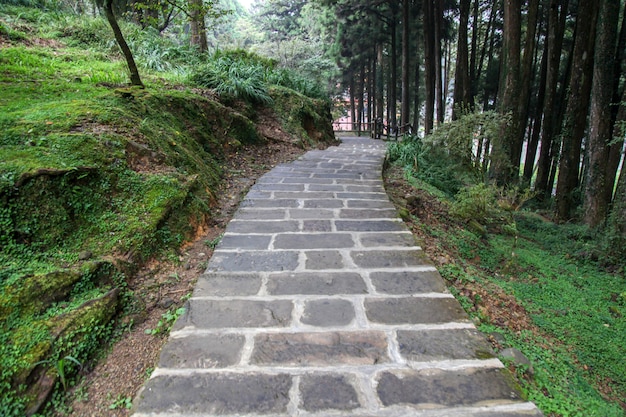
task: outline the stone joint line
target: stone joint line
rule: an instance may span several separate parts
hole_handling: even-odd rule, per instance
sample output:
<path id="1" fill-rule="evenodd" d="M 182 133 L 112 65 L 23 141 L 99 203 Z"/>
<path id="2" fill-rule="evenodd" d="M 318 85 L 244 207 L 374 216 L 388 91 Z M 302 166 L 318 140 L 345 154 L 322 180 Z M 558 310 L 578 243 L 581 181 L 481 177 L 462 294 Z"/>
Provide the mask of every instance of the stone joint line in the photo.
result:
<path id="1" fill-rule="evenodd" d="M 381 172 L 386 150 L 385 143 L 364 138 L 345 138 L 340 146 L 311 151 L 292 163 L 277 166 L 255 182 L 224 234 L 161 353 L 159 365 L 136 398 L 133 411 L 136 417 L 259 416 L 541 416 L 541 412 L 531 403 L 524 400 L 484 336 L 477 331 L 462 308 L 446 288 L 444 281 L 398 216 L 384 189 Z"/>

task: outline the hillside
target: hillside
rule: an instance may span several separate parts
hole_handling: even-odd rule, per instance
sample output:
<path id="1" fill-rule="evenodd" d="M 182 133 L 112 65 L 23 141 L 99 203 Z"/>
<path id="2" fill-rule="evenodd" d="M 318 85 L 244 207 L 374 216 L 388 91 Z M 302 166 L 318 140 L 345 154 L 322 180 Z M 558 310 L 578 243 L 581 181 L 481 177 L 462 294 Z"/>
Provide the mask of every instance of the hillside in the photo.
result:
<path id="1" fill-rule="evenodd" d="M 145 90 L 126 87 L 124 66 L 114 48 L 86 47 L 86 26 L 67 26 L 67 21 L 56 22 L 38 10 L 3 5 L 0 9 L 0 215 L 0 356 L 2 360 L 0 378 L 0 415 L 22 415 L 37 412 L 53 392 L 68 389 L 77 372 L 88 373 L 110 339 L 119 339 L 123 332 L 148 319 L 153 308 L 156 315 L 175 314 L 176 303 L 189 292 L 189 282 L 166 297 L 157 271 L 183 263 L 189 242 L 203 242 L 205 234 L 228 215 L 228 207 L 234 207 L 237 198 L 269 164 L 294 157 L 301 151 L 333 142 L 328 102 L 311 99 L 284 87 L 270 87 L 271 104 L 260 106 L 233 99 L 223 100 L 213 91 L 166 74 L 145 71 Z M 155 326 L 155 334 L 165 329 Z"/>

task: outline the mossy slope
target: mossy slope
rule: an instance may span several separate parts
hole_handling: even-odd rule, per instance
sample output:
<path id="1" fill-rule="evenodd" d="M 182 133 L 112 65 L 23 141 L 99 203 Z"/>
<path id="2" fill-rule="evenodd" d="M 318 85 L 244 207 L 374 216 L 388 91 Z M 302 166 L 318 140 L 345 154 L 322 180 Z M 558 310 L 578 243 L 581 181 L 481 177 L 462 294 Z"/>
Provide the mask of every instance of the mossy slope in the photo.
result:
<path id="1" fill-rule="evenodd" d="M 69 355 L 84 363 L 100 348 L 100 340 L 111 335 L 115 313 L 131 305 L 133 296 L 124 282 L 150 257 L 171 256 L 211 215 L 211 209 L 222 173 L 220 161 L 241 147 L 262 145 L 264 141 L 253 121 L 256 109 L 248 108 L 245 116 L 201 91 L 182 86 L 167 88 L 163 82 L 149 77 L 145 91 L 99 81 L 99 74 L 122 72 L 120 62 L 97 52 L 63 47 L 59 42 L 44 42 L 47 46 L 33 46 L 27 35 L 3 23 L 0 63 L 0 223 L 0 409 L 0 415 L 22 415 L 36 412 L 58 378 L 53 367 Z M 275 118 L 307 145 L 333 140 L 328 107 L 282 87 L 276 94 Z"/>

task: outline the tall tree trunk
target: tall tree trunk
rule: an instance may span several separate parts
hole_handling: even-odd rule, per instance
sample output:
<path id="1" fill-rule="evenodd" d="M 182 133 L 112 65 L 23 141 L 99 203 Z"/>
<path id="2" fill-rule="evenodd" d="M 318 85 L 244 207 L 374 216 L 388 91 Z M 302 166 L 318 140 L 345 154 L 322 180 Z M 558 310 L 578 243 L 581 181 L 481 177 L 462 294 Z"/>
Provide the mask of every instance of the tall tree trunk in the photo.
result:
<path id="1" fill-rule="evenodd" d="M 474 0 L 473 6 L 472 17 L 472 33 L 471 46 L 469 68 L 470 75 L 471 96 L 470 101 L 473 106 L 474 102 L 474 98 L 477 92 L 476 90 L 477 80 L 477 70 L 476 66 L 477 62 L 478 44 L 478 32 L 479 10 L 479 0 Z"/>
<path id="2" fill-rule="evenodd" d="M 382 43 L 378 43 L 376 47 L 377 55 L 377 62 L 376 97 L 376 117 L 382 119 L 385 117 L 384 89 L 383 47 Z"/>
<path id="3" fill-rule="evenodd" d="M 596 22 L 598 7 L 597 0 L 580 0 L 575 35 L 571 74 L 568 89 L 568 95 L 566 113 L 562 130 L 562 148 L 556 194 L 556 215 L 561 222 L 570 220 L 574 206 L 573 194 L 578 185 L 582 141 L 584 136 L 587 123 L 593 71 L 593 51 L 595 40 Z"/>
<path id="4" fill-rule="evenodd" d="M 112 0 L 105 0 L 105 14 L 114 34 L 115 38 L 123 53 L 129 69 L 131 85 L 144 87 L 131 51 L 125 40 L 113 11 L 112 4 Z"/>
<path id="5" fill-rule="evenodd" d="M 537 151 L 542 127 L 543 111 L 545 98 L 548 54 L 548 48 L 544 48 L 542 54 L 540 72 L 539 85 L 537 95 L 537 101 L 535 106 L 534 121 L 530 138 L 528 143 L 524 167 L 523 176 L 525 184 L 530 185 L 534 171 Z"/>
<path id="6" fill-rule="evenodd" d="M 445 112 L 443 85 L 442 50 L 441 42 L 442 38 L 442 32 L 443 16 L 442 5 L 440 1 L 434 1 L 432 6 L 434 29 L 434 50 L 435 72 L 435 101 L 437 125 L 443 124 Z"/>
<path id="7" fill-rule="evenodd" d="M 584 223 L 591 227 L 595 227 L 603 223 L 606 218 L 609 202 L 606 191 L 606 167 L 608 156 L 608 145 L 612 137 L 611 112 L 611 103 L 613 96 L 613 78 L 615 53 L 617 38 L 617 29 L 620 4 L 620 0 L 600 0 L 595 52 L 590 117 L 590 130 L 588 151 L 589 159 L 589 169 L 585 186 Z"/>
<path id="8" fill-rule="evenodd" d="M 409 103 L 410 97 L 409 91 L 410 69 L 410 57 L 409 52 L 410 32 L 409 28 L 410 20 L 410 0 L 402 0 L 402 55 L 401 82 L 402 86 L 401 91 L 401 125 L 403 126 L 410 123 L 410 107 Z"/>
<path id="9" fill-rule="evenodd" d="M 520 76 L 521 30 L 521 0 L 504 0 L 504 22 L 502 56 L 500 80 L 500 88 L 499 109 L 502 114 L 511 114 L 511 120 L 510 125 L 502 127 L 502 131 L 499 138 L 494 144 L 494 148 L 492 152 L 492 174 L 497 184 L 501 185 L 510 184 L 512 180 L 517 179 L 520 160 L 513 160 L 514 155 L 518 154 L 517 149 L 520 145 L 520 140 L 517 136 L 519 122 L 519 111 L 518 102 L 519 98 Z"/>
<path id="10" fill-rule="evenodd" d="M 455 75 L 455 81 L 453 99 L 453 105 L 452 120 L 458 119 L 458 111 L 466 111 L 472 103 L 469 70 L 468 29 L 470 6 L 471 0 L 460 0 L 460 11 L 457 48 L 457 59 Z"/>
<path id="11" fill-rule="evenodd" d="M 364 63 L 361 63 L 359 74 L 358 89 L 357 117 L 358 129 L 359 132 L 363 131 L 364 107 L 365 78 L 366 76 L 365 72 L 366 70 Z"/>
<path id="12" fill-rule="evenodd" d="M 433 4 L 430 0 L 423 3 L 423 10 L 424 22 L 423 26 L 424 34 L 424 63 L 425 71 L 424 75 L 425 81 L 425 117 L 424 124 L 425 135 L 431 134 L 434 124 L 435 87 L 435 55 L 434 51 L 435 39 L 435 33 L 433 13 Z"/>
<path id="13" fill-rule="evenodd" d="M 626 54 L 626 5 L 625 3 L 621 27 L 617 43 L 614 71 L 613 97 L 612 101 L 613 105 L 611 106 L 612 114 L 612 126 L 615 126 L 615 122 L 618 116 L 618 112 L 623 107 L 619 105 L 622 97 L 622 92 L 620 89 L 620 81 L 624 74 L 623 61 Z M 615 182 L 620 161 L 622 157 L 622 145 L 621 141 L 613 141 L 609 149 L 609 154 L 606 169 L 606 191 L 609 202 L 612 200 L 615 186 Z"/>
<path id="14" fill-rule="evenodd" d="M 538 18 L 539 4 L 539 0 L 530 0 L 528 7 L 527 30 L 521 66 L 519 108 L 519 117 L 520 121 L 517 133 L 518 137 L 518 141 L 521 145 L 525 136 L 526 128 L 528 124 L 528 118 L 533 70 L 533 63 L 535 55 L 536 37 Z M 519 155 L 514 154 L 512 159 L 517 160 L 521 159 L 522 145 L 515 151 L 519 151 Z"/>
<path id="15" fill-rule="evenodd" d="M 355 81 L 353 75 L 351 73 L 349 84 L 349 92 L 350 108 L 350 112 L 351 130 L 356 130 L 357 126 L 356 113 L 356 102 Z"/>
<path id="16" fill-rule="evenodd" d="M 544 115 L 543 127 L 535 188 L 541 198 L 549 197 L 552 191 L 548 189 L 549 179 L 553 156 L 552 154 L 553 138 L 556 128 L 556 122 L 558 118 L 555 110 L 560 62 L 563 35 L 559 24 L 560 18 L 560 13 L 566 13 L 566 9 L 562 4 L 562 0 L 551 0 L 549 12 L 548 35 L 548 58 L 546 78 L 546 89 L 543 113 Z"/>
<path id="17" fill-rule="evenodd" d="M 390 126 L 397 127 L 397 87 L 398 83 L 397 76 L 398 69 L 397 60 L 397 31 L 396 16 L 398 15 L 397 6 L 397 1 L 392 1 L 390 5 L 392 16 L 388 25 L 391 33 L 390 60 L 391 71 L 390 72 L 391 79 L 390 81 L 388 99 L 389 97 L 389 109 L 390 117 L 389 122 Z"/>
<path id="18" fill-rule="evenodd" d="M 208 50 L 208 46 L 206 34 L 205 15 L 203 7 L 203 0 L 189 0 L 191 37 L 190 42 L 192 46 L 196 46 L 200 52 L 205 52 Z"/>

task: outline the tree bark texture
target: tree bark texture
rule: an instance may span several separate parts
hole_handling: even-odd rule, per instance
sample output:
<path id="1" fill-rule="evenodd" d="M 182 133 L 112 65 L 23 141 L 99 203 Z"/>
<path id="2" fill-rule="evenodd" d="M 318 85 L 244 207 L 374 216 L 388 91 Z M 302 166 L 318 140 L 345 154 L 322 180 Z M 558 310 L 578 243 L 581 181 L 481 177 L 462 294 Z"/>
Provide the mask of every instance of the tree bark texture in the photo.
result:
<path id="1" fill-rule="evenodd" d="M 589 163 L 585 189 L 584 222 L 591 227 L 596 227 L 605 221 L 609 204 L 606 191 L 606 165 L 608 161 L 609 143 L 612 137 L 611 112 L 611 103 L 613 96 L 613 79 L 615 52 L 617 37 L 617 29 L 620 4 L 620 0 L 601 0 L 598 21 L 595 49 L 590 118 L 590 130 L 588 151 Z"/>
<path id="2" fill-rule="evenodd" d="M 457 50 L 457 59 L 455 73 L 455 83 L 454 87 L 452 120 L 456 120 L 459 116 L 458 111 L 466 111 L 472 104 L 469 68 L 468 34 L 468 30 L 470 7 L 470 0 L 460 0 L 460 7 Z"/>
<path id="3" fill-rule="evenodd" d="M 144 87 L 142 82 L 135 62 L 131 50 L 126 42 L 113 11 L 112 0 L 105 0 L 105 14 L 110 25 L 114 33 L 115 38 L 126 60 L 128 68 L 129 68 L 131 85 Z"/>
<path id="4" fill-rule="evenodd" d="M 556 216 L 561 221 L 567 221 L 571 219 L 573 209 L 575 205 L 574 193 L 578 185 L 582 141 L 586 130 L 593 72 L 593 51 L 595 40 L 596 22 L 598 7 L 597 0 L 580 0 L 576 28 L 571 72 L 568 91 L 567 107 L 562 132 L 562 148 L 556 194 Z"/>

